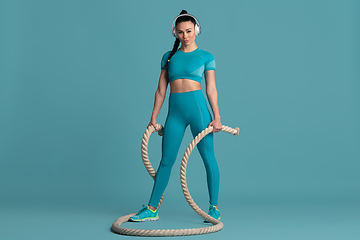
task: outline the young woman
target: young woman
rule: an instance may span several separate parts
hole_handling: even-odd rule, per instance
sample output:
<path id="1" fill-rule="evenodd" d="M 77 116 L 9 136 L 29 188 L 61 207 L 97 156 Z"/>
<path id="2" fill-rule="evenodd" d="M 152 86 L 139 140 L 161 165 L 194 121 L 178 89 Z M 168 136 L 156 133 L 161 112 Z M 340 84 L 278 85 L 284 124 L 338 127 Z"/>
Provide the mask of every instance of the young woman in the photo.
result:
<path id="1" fill-rule="evenodd" d="M 210 200 L 209 215 L 216 219 L 220 219 L 220 214 L 217 206 L 219 187 L 219 171 L 214 152 L 213 133 L 220 131 L 222 127 L 219 114 L 218 99 L 215 81 L 215 61 L 212 54 L 199 48 L 195 42 L 196 36 L 200 34 L 201 30 L 199 22 L 193 15 L 188 14 L 184 9 L 175 19 L 173 25 L 173 34 L 176 38 L 172 51 L 169 51 L 164 54 L 161 62 L 161 72 L 157 89 L 155 93 L 155 99 L 154 106 L 150 122 L 147 126 L 153 125 L 156 130 L 157 117 L 164 101 L 168 84 L 170 83 L 169 109 L 167 118 L 164 127 L 164 131 L 162 141 L 162 158 L 156 176 L 151 196 L 148 205 L 143 207 L 136 215 L 130 218 L 130 221 L 151 221 L 158 220 L 157 206 L 168 183 L 172 167 L 175 162 L 183 137 L 186 128 L 189 124 L 194 137 L 208 126 L 213 126 L 213 132 L 204 137 L 197 145 L 199 151 L 205 165 L 207 177 L 207 181 Z M 206 91 L 214 116 L 213 120 L 211 116 L 201 89 L 201 79 L 205 75 L 206 87 Z"/>

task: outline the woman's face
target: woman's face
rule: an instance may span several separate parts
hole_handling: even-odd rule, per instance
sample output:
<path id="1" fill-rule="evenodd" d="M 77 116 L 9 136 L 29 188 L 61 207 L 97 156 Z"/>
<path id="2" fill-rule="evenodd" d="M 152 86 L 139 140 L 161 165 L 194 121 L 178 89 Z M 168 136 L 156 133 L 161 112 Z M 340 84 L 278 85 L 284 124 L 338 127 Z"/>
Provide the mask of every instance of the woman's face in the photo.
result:
<path id="1" fill-rule="evenodd" d="M 187 46 L 191 45 L 195 40 L 195 32 L 194 23 L 190 22 L 192 21 L 187 21 L 185 22 L 181 22 L 176 25 L 176 29 L 178 37 L 182 45 Z"/>

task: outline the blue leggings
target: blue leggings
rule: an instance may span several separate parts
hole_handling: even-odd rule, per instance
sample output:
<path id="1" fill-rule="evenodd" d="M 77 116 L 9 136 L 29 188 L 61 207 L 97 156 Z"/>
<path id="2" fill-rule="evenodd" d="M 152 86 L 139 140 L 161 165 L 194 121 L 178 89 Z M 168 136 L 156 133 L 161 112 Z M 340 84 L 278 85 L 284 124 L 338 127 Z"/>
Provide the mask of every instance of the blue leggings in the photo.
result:
<path id="1" fill-rule="evenodd" d="M 201 131 L 205 129 L 212 120 L 210 113 L 207 107 L 206 101 L 201 90 L 195 90 L 195 91 L 176 93 L 170 93 L 169 102 L 169 109 L 167 118 L 164 127 L 164 132 L 162 142 L 162 158 L 159 166 L 157 172 L 151 196 L 148 205 L 152 206 L 156 208 L 169 181 L 171 170 L 175 162 L 184 134 L 186 128 L 189 124 L 194 137 L 198 135 Z M 213 133 L 210 133 L 201 140 L 197 145 L 197 147 L 203 160 L 206 170 L 208 188 L 211 205 L 217 205 L 219 186 L 219 171 L 214 152 Z"/>

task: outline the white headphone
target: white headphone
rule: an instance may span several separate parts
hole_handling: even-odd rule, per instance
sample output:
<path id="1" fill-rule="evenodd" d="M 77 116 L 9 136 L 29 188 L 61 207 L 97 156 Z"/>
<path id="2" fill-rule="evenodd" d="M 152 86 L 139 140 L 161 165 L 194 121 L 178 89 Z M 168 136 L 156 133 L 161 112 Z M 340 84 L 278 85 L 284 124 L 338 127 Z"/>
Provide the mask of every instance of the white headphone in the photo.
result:
<path id="1" fill-rule="evenodd" d="M 178 38 L 178 37 L 175 25 L 174 26 L 176 19 L 177 21 L 177 18 L 184 16 L 189 16 L 193 18 L 196 22 L 195 27 L 195 35 L 198 36 L 201 32 L 201 27 L 199 22 L 196 17 L 190 14 L 180 14 L 182 15 L 178 15 L 174 20 L 172 24 L 172 33 L 174 37 Z"/>

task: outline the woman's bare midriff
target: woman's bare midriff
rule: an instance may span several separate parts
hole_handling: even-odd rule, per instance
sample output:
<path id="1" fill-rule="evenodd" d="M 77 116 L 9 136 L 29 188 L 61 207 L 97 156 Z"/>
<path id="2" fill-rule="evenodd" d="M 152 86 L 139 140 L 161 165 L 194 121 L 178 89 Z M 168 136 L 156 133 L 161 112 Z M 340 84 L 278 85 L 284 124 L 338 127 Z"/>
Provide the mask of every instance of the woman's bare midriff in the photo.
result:
<path id="1" fill-rule="evenodd" d="M 198 82 L 194 80 L 188 79 L 179 79 L 172 81 L 170 84 L 170 92 L 173 93 L 177 93 L 193 91 L 201 89 L 201 83 Z"/>

